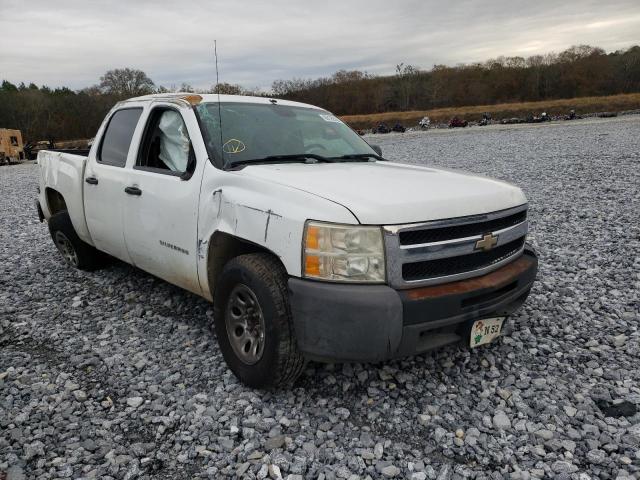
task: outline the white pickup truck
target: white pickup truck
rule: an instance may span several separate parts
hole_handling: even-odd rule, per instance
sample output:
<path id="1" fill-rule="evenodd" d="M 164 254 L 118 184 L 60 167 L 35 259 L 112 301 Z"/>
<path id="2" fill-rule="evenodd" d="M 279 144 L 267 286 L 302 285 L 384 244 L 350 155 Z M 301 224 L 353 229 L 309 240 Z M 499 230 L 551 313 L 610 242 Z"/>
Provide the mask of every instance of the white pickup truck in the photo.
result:
<path id="1" fill-rule="evenodd" d="M 70 265 L 88 270 L 97 268 L 111 255 L 213 302 L 215 332 L 226 362 L 239 379 L 254 388 L 291 384 L 302 371 L 306 360 L 369 362 L 415 354 L 458 341 L 475 348 L 503 333 L 506 318 L 524 303 L 537 273 L 537 256 L 527 242 L 527 200 L 519 188 L 492 179 L 440 169 L 390 162 L 331 113 L 310 105 L 274 99 L 223 95 L 168 94 L 140 97 L 118 103 L 105 118 L 87 157 L 52 151 L 39 152 L 39 219 L 47 220 L 54 243 Z"/>

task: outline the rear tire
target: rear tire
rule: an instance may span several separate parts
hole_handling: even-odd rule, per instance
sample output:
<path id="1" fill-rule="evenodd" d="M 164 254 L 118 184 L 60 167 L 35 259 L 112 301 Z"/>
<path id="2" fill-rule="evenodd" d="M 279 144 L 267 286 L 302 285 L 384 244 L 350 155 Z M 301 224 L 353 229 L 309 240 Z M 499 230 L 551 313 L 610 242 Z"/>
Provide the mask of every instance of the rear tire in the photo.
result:
<path id="1" fill-rule="evenodd" d="M 223 356 L 228 366 L 240 381 L 253 388 L 272 388 L 293 384 L 302 372 L 306 363 L 297 346 L 288 296 L 287 275 L 283 267 L 275 257 L 265 253 L 240 255 L 226 264 L 217 283 L 214 298 L 214 327 Z"/>
<path id="2" fill-rule="evenodd" d="M 80 270 L 91 271 L 103 265 L 105 256 L 99 251 L 79 238 L 74 228 L 70 218 L 68 212 L 65 210 L 55 214 L 50 218 L 48 223 L 51 236 L 56 247 L 63 257 L 66 263 Z"/>

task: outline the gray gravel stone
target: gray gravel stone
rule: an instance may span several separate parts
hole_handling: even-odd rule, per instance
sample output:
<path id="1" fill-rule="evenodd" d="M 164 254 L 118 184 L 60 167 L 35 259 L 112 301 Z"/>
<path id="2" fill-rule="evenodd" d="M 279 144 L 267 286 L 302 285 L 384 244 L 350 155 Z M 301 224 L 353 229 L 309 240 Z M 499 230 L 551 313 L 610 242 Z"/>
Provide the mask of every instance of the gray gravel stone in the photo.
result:
<path id="1" fill-rule="evenodd" d="M 511 428 L 511 422 L 508 416 L 502 411 L 497 411 L 493 418 L 493 424 L 496 428 L 501 429 L 507 429 Z"/>
<path id="2" fill-rule="evenodd" d="M 127 399 L 127 403 L 130 407 L 137 408 L 141 406 L 144 402 L 144 399 L 141 397 L 132 397 Z"/>
<path id="3" fill-rule="evenodd" d="M 424 426 L 428 425 L 431 419 L 431 416 L 427 414 L 419 414 L 417 418 L 419 424 Z"/>
<path id="4" fill-rule="evenodd" d="M 7 476 L 7 480 L 26 480 L 26 476 L 22 467 L 15 465 L 10 467 L 9 467 L 6 472 Z"/>
<path id="5" fill-rule="evenodd" d="M 73 393 L 74 398 L 79 402 L 84 402 L 87 398 L 87 393 L 82 390 L 74 390 Z"/>
<path id="6" fill-rule="evenodd" d="M 543 440 L 550 440 L 554 437 L 554 433 L 551 431 L 547 429 L 540 429 L 535 432 L 535 435 Z"/>
<path id="7" fill-rule="evenodd" d="M 400 474 L 401 473 L 400 469 L 393 465 L 384 466 L 381 470 L 382 475 L 386 478 L 394 478 Z"/>
<path id="8" fill-rule="evenodd" d="M 285 442 L 285 439 L 283 435 L 277 435 L 277 436 L 267 439 L 265 443 L 265 449 L 267 450 L 271 450 L 279 448 L 282 448 Z"/>
<path id="9" fill-rule="evenodd" d="M 592 463 L 597 465 L 602 464 L 604 463 L 606 458 L 606 454 L 603 450 L 595 449 L 594 450 L 590 450 L 587 454 L 587 459 Z"/>
<path id="10" fill-rule="evenodd" d="M 36 457 L 45 455 L 44 444 L 40 441 L 36 441 L 32 443 L 24 445 L 24 460 L 30 460 Z"/>

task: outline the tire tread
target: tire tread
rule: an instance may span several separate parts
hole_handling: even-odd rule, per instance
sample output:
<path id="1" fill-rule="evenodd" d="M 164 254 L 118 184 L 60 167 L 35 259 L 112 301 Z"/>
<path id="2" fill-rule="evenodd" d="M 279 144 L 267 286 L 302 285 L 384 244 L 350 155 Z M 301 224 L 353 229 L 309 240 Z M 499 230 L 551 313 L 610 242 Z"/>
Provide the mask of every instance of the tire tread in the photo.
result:
<path id="1" fill-rule="evenodd" d="M 277 364 L 273 366 L 274 376 L 266 387 L 280 387 L 290 385 L 300 376 L 306 364 L 306 360 L 298 348 L 290 307 L 288 300 L 287 274 L 282 265 L 273 255 L 266 253 L 251 253 L 236 257 L 229 262 L 240 266 L 250 272 L 267 287 L 276 309 L 273 321 L 278 322 L 278 329 L 281 333 L 278 346 Z M 221 315 L 223 309 L 216 309 Z"/>

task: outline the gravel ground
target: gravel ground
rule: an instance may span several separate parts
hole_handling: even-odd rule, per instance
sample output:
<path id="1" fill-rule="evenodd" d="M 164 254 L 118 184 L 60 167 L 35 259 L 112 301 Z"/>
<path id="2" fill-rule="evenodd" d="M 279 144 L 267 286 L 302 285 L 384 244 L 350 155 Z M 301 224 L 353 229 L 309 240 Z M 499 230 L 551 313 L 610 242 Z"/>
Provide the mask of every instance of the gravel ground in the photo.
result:
<path id="1" fill-rule="evenodd" d="M 414 358 L 373 365 L 311 365 L 291 391 L 255 392 L 239 384 L 227 369 L 209 328 L 211 306 L 201 299 L 121 263 L 91 274 L 71 270 L 62 262 L 33 208 L 36 166 L 0 167 L 0 479 L 6 471 L 9 478 L 306 478 L 517 479 L 540 478 L 590 479 L 640 478 L 640 302 L 640 116 L 621 119 L 568 122 L 538 126 L 491 127 L 372 137 L 391 159 L 460 168 L 512 181 L 523 187 L 531 203 L 532 237 L 542 259 L 539 279 L 525 307 L 512 318 L 514 333 L 474 352 L 455 346 Z"/>

